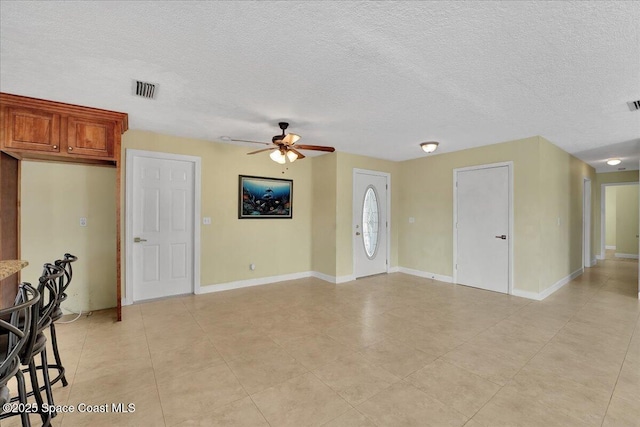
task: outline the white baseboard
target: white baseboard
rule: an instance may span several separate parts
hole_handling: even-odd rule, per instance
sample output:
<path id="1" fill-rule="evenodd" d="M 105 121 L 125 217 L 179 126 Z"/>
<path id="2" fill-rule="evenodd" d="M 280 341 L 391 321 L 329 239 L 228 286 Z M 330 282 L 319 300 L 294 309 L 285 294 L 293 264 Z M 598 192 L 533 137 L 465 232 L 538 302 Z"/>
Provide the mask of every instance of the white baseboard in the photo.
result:
<path id="1" fill-rule="evenodd" d="M 398 267 L 399 272 L 415 276 L 420 277 L 426 278 L 448 283 L 453 283 L 453 277 L 438 274 L 419 270 L 411 269 L 403 267 Z"/>
<path id="2" fill-rule="evenodd" d="M 313 272 L 308 271 L 306 272 L 301 272 L 275 276 L 271 276 L 252 279 L 248 279 L 230 282 L 201 286 L 195 290 L 194 294 L 203 294 L 242 288 L 269 284 L 284 281 L 301 279 L 313 276 Z"/>
<path id="3" fill-rule="evenodd" d="M 582 267 L 573 272 L 569 275 L 561 279 L 557 282 L 548 288 L 539 293 L 529 291 L 514 289 L 512 291 L 512 295 L 516 296 L 535 300 L 539 301 L 543 300 L 552 294 L 560 289 L 572 280 L 579 276 L 583 274 L 584 270 Z"/>
<path id="4" fill-rule="evenodd" d="M 397 267 L 390 267 L 388 271 L 388 273 L 395 273 L 400 272 L 400 267 L 396 266 Z"/>
<path id="5" fill-rule="evenodd" d="M 355 280 L 355 278 L 353 275 L 337 276 L 333 276 L 318 272 L 312 271 L 310 276 L 326 281 L 330 283 L 339 284 Z"/>
<path id="6" fill-rule="evenodd" d="M 520 297 L 539 301 L 541 299 L 538 293 L 535 292 L 516 289 L 512 289 L 511 295 L 518 297 Z"/>
<path id="7" fill-rule="evenodd" d="M 604 260 L 605 258 L 605 256 L 603 255 L 596 255 L 596 259 L 599 260 Z"/>
<path id="8" fill-rule="evenodd" d="M 595 258 L 592 258 L 591 263 L 590 267 L 591 265 L 591 267 L 597 265 L 597 257 L 593 257 Z"/>
<path id="9" fill-rule="evenodd" d="M 616 249 L 616 246 L 614 245 L 607 245 L 606 244 L 605 249 L 614 250 Z"/>
<path id="10" fill-rule="evenodd" d="M 639 259 L 639 255 L 637 254 L 631 254 L 619 253 L 615 253 L 615 257 L 618 258 L 635 259 Z"/>

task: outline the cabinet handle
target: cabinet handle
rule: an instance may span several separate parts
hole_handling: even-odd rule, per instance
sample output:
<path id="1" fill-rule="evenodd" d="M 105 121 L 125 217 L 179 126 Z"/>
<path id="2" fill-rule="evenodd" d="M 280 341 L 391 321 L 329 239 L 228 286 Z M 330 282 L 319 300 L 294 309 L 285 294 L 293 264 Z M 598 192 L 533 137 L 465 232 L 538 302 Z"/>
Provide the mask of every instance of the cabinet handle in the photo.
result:
<path id="1" fill-rule="evenodd" d="M 52 147 L 53 149 L 57 149 L 59 147 L 57 145 L 53 145 Z"/>
<path id="2" fill-rule="evenodd" d="M 72 151 L 73 149 L 73 147 L 69 146 L 68 149 L 68 151 Z"/>

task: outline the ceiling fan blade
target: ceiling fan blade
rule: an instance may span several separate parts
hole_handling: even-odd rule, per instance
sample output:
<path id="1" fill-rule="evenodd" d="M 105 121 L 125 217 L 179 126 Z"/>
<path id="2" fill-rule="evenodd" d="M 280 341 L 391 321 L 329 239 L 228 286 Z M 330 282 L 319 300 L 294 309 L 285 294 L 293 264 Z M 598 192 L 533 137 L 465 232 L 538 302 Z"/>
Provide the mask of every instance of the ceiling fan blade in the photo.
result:
<path id="1" fill-rule="evenodd" d="M 296 142 L 302 138 L 298 134 L 288 133 L 280 142 L 286 145 L 292 145 L 296 143 Z"/>
<path id="2" fill-rule="evenodd" d="M 247 153 L 249 155 L 272 150 L 277 149 L 277 147 L 272 147 L 274 148 L 268 148 L 255 151 Z"/>
<path id="3" fill-rule="evenodd" d="M 254 143 L 266 145 L 270 145 L 271 143 L 255 141 L 250 140 L 234 139 L 230 139 L 231 141 L 238 142 L 243 142 Z"/>
<path id="4" fill-rule="evenodd" d="M 297 159 L 302 159 L 306 157 L 300 152 L 294 148 L 293 147 L 289 147 L 288 150 L 293 152 L 298 156 Z"/>
<path id="5" fill-rule="evenodd" d="M 309 145 L 296 145 L 296 148 L 299 149 L 312 150 L 330 152 L 334 152 L 336 148 L 332 147 L 325 146 Z"/>

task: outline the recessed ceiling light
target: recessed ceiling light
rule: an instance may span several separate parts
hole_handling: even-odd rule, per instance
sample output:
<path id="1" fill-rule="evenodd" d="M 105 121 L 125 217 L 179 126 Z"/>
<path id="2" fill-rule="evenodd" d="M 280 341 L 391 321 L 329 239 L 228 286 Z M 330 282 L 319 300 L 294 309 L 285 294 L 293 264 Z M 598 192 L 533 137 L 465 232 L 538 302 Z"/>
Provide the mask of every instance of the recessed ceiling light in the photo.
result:
<path id="1" fill-rule="evenodd" d="M 439 143 L 434 141 L 430 141 L 432 142 L 424 142 L 420 144 L 421 149 L 427 153 L 431 153 L 435 151 L 438 147 Z"/>
<path id="2" fill-rule="evenodd" d="M 231 139 L 229 136 L 221 136 L 220 139 L 222 141 L 228 142 L 232 140 Z"/>
<path id="3" fill-rule="evenodd" d="M 613 166 L 617 165 L 621 163 L 621 160 L 616 158 L 617 159 L 611 159 L 607 160 L 606 164 Z"/>

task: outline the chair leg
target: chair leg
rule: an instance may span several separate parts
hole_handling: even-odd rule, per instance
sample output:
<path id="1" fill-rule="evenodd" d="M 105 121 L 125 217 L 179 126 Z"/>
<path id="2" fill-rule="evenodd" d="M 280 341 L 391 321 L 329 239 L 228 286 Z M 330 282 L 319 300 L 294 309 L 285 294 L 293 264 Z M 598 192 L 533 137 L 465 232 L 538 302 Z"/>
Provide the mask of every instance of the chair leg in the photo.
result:
<path id="1" fill-rule="evenodd" d="M 46 349 L 41 352 L 41 360 L 43 368 L 43 380 L 48 403 L 51 407 L 55 405 L 50 381 L 49 374 L 47 367 L 48 366 L 47 361 Z M 50 417 L 54 417 L 58 414 L 54 411 L 50 412 Z"/>
<path id="2" fill-rule="evenodd" d="M 55 323 L 51 323 L 50 328 L 50 332 L 55 362 L 56 360 L 56 365 L 55 365 L 59 372 L 57 377 L 53 380 L 51 384 L 54 384 L 59 379 L 61 379 L 64 388 L 68 385 L 68 382 L 65 375 L 65 369 L 62 364 L 57 342 L 57 338 L 56 334 Z"/>
<path id="3" fill-rule="evenodd" d="M 18 389 L 19 400 L 22 404 L 27 402 L 27 395 L 25 383 L 24 376 L 20 369 L 16 374 Z M 26 411 L 20 413 L 22 423 L 22 427 L 31 427 L 29 415 Z"/>
<path id="4" fill-rule="evenodd" d="M 47 413 L 43 412 L 44 402 L 41 395 L 37 375 L 37 368 L 34 360 L 32 359 L 29 364 L 29 372 L 32 385 L 32 389 L 43 423 L 43 427 L 50 425 L 50 418 Z"/>

